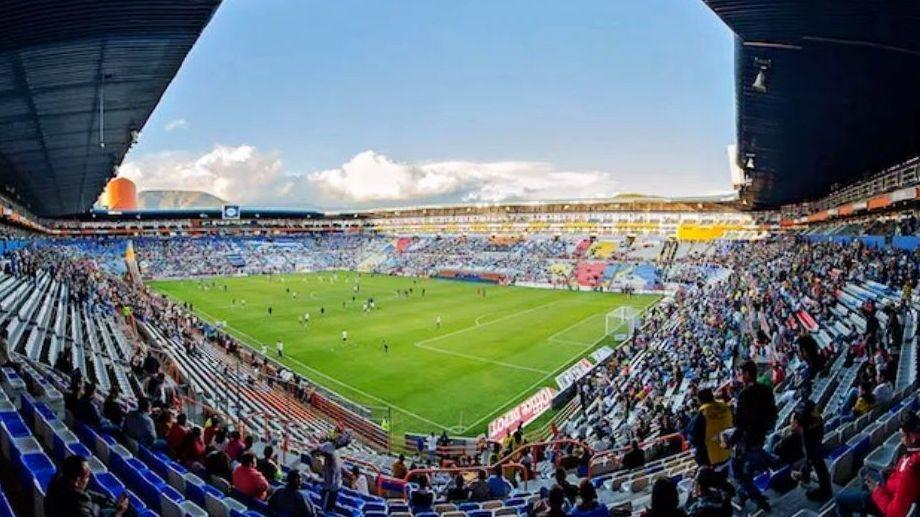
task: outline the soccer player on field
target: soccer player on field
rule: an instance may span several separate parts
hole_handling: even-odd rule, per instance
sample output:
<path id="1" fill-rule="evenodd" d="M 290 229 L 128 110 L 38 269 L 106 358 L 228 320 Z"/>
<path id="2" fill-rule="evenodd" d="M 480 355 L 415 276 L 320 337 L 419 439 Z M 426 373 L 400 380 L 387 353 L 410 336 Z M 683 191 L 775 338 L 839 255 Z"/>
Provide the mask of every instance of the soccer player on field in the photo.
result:
<path id="1" fill-rule="evenodd" d="M 347 342 L 348 338 L 348 334 L 346 330 L 342 330 L 341 335 L 342 342 Z"/>
<path id="2" fill-rule="evenodd" d="M 441 328 L 442 320 L 440 315 L 439 314 L 436 318 L 436 326 L 439 330 Z"/>
<path id="3" fill-rule="evenodd" d="M 279 339 L 276 343 L 276 349 L 278 357 L 283 357 L 283 342 Z"/>

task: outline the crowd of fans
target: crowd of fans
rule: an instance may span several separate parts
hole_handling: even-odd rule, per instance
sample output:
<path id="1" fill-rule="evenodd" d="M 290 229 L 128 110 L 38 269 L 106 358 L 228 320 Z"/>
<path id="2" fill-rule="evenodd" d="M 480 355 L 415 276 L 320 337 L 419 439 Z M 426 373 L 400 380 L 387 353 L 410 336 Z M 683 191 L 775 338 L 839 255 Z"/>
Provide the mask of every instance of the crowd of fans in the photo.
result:
<path id="1" fill-rule="evenodd" d="M 411 237 L 400 247 L 393 238 L 361 234 L 332 234 L 321 236 L 295 236 L 271 238 L 198 237 L 140 238 L 133 240 L 141 273 L 147 278 L 167 278 L 241 274 L 285 273 L 332 269 L 345 269 L 416 276 L 436 275 L 439 271 L 452 269 L 465 271 L 501 274 L 511 282 L 577 285 L 575 266 L 582 261 L 651 266 L 664 241 L 653 239 L 642 243 L 622 244 L 611 257 L 597 259 L 587 255 L 585 243 L 592 242 L 582 237 L 557 237 L 500 241 L 478 236 Z M 118 274 L 124 273 L 123 257 L 126 241 L 119 239 L 71 239 L 58 244 L 70 253 L 90 255 L 99 266 Z M 655 279 L 626 276 L 617 280 L 618 284 L 644 287 Z"/>
<path id="2" fill-rule="evenodd" d="M 775 463 L 789 447 L 805 451 L 805 480 L 813 469 L 820 484 L 808 494 L 819 501 L 831 497 L 831 484 L 820 446 L 823 439 L 822 414 L 812 400 L 812 386 L 839 354 L 846 354 L 846 364 L 863 358 L 853 387 L 839 411 L 859 416 L 890 399 L 906 320 L 916 321 L 910 299 L 918 277 L 918 260 L 914 254 L 888 247 L 872 248 L 860 244 L 811 243 L 801 238 L 778 238 L 765 243 L 731 245 L 721 254 L 706 258 L 707 263 L 731 272 L 728 276 L 696 274 L 694 283 L 683 286 L 670 301 L 648 311 L 632 342 L 617 349 L 606 367 L 599 368 L 577 387 L 584 415 L 564 428 L 563 435 L 586 440 L 598 450 L 620 448 L 626 451 L 617 459 L 622 469 L 636 468 L 646 460 L 637 456 L 635 443 L 681 432 L 694 447 L 697 463 L 723 475 L 730 464 L 735 488 L 725 490 L 768 510 L 769 503 L 752 483 L 753 473 Z M 819 345 L 796 314 L 804 309 L 820 327 L 833 322 L 837 293 L 847 282 L 863 282 L 871 280 L 890 286 L 903 295 L 901 304 L 878 307 L 868 301 L 860 309 L 867 325 Z M 793 404 L 789 422 L 779 422 L 785 433 L 775 433 L 778 404 Z M 710 485 L 702 471 L 697 484 Z M 879 317 L 887 321 L 884 330 L 879 326 Z"/>

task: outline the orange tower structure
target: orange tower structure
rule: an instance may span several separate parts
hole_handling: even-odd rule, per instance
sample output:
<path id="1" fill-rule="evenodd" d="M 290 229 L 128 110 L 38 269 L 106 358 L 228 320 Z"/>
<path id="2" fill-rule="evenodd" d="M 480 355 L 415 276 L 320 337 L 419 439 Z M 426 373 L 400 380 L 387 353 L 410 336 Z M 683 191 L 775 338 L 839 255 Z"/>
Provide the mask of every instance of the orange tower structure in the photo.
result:
<path id="1" fill-rule="evenodd" d="M 108 183 L 102 195 L 102 204 L 106 206 L 111 210 L 136 210 L 138 206 L 138 201 L 137 190 L 134 182 L 126 178 L 115 178 Z"/>

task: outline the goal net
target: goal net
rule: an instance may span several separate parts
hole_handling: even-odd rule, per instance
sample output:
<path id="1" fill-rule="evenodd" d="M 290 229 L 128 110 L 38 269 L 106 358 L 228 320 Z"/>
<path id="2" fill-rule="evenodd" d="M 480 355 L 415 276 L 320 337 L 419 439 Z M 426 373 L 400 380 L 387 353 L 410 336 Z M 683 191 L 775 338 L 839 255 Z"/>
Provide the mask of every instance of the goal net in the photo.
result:
<path id="1" fill-rule="evenodd" d="M 622 306 L 605 315 L 605 334 L 608 339 L 612 338 L 616 341 L 622 341 L 629 338 L 633 333 L 639 320 L 640 311 L 630 306 Z"/>

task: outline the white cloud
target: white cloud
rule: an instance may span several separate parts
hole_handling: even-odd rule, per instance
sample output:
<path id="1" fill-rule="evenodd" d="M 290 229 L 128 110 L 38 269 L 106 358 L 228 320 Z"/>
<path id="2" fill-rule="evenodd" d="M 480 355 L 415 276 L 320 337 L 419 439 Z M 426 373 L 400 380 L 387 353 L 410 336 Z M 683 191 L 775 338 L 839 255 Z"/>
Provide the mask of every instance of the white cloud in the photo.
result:
<path id="1" fill-rule="evenodd" d="M 181 129 L 185 129 L 189 126 L 185 118 L 175 119 L 170 121 L 165 124 L 164 128 L 166 132 L 170 132 Z"/>
<path id="2" fill-rule="evenodd" d="M 255 205 L 346 207 L 390 206 L 432 202 L 499 202 L 503 201 L 607 197 L 617 193 L 618 183 L 610 172 L 560 170 L 545 162 L 515 161 L 480 162 L 466 161 L 400 162 L 373 151 L 362 151 L 337 168 L 304 173 L 285 171 L 278 156 L 244 145 L 234 147 L 220 145 L 198 157 L 182 153 L 158 153 L 126 162 L 120 169 L 120 174 L 135 181 L 140 190 L 164 189 L 205 191 L 232 202 Z"/>

